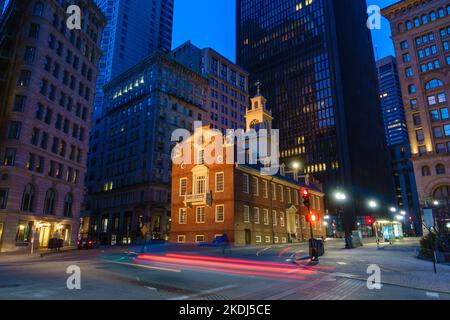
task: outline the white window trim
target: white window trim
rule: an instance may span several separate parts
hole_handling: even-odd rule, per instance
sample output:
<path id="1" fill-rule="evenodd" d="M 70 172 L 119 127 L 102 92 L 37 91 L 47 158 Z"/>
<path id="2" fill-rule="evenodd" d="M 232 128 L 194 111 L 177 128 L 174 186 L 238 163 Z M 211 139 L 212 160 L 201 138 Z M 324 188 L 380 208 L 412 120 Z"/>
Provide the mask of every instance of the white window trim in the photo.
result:
<path id="1" fill-rule="evenodd" d="M 247 174 L 243 174 L 243 193 L 248 194 L 249 194 L 249 176 Z"/>
<path id="2" fill-rule="evenodd" d="M 196 243 L 200 243 L 205 241 L 205 235 L 201 234 L 197 234 L 196 236 L 195 234 L 195 241 Z M 198 237 L 203 237 L 203 240 L 198 240 Z"/>
<path id="3" fill-rule="evenodd" d="M 215 175 L 215 192 L 220 193 L 224 192 L 225 190 L 225 176 L 224 172 L 217 172 Z M 218 182 L 217 184 L 218 178 L 217 180 L 218 175 L 222 175 L 223 176 L 222 183 L 222 190 L 218 190 Z"/>
<path id="4" fill-rule="evenodd" d="M 188 179 L 186 178 L 180 178 L 179 185 L 179 196 L 182 197 L 186 195 L 187 195 L 187 187 Z M 186 194 L 182 194 L 182 182 L 185 181 L 186 183 Z"/>
<path id="5" fill-rule="evenodd" d="M 271 196 L 272 200 L 276 200 L 277 198 L 277 194 L 276 185 L 275 183 L 271 183 Z"/>
<path id="6" fill-rule="evenodd" d="M 271 237 L 269 236 L 265 236 L 265 241 L 266 243 L 270 243 L 271 241 Z"/>
<path id="7" fill-rule="evenodd" d="M 197 207 L 195 210 L 196 219 L 196 223 L 199 224 L 205 224 L 206 222 L 206 214 L 205 207 Z M 200 209 L 203 208 L 204 217 L 204 221 L 203 222 L 199 222 L 198 219 L 198 210 Z"/>
<path id="8" fill-rule="evenodd" d="M 279 243 L 279 237 L 275 236 L 274 239 L 274 243 L 277 243 L 275 244 Z"/>
<path id="9" fill-rule="evenodd" d="M 266 180 L 263 180 L 263 197 L 267 199 L 268 197 L 268 184 Z"/>
<path id="10" fill-rule="evenodd" d="M 260 235 L 256 235 L 255 239 L 256 243 L 262 243 L 262 236 Z"/>
<path id="11" fill-rule="evenodd" d="M 182 225 L 187 224 L 187 209 L 183 208 L 180 208 L 179 211 L 179 224 Z M 181 215 L 182 211 L 185 211 L 186 213 L 186 218 L 185 222 L 181 222 Z"/>
<path id="12" fill-rule="evenodd" d="M 285 227 L 286 223 L 285 220 L 285 216 L 284 212 L 280 212 L 280 225 L 281 227 Z"/>
<path id="13" fill-rule="evenodd" d="M 186 236 L 184 235 L 178 235 L 177 238 L 177 243 L 186 243 Z"/>
<path id="14" fill-rule="evenodd" d="M 279 185 L 280 193 L 281 198 L 280 199 L 281 202 L 284 202 L 284 196 L 283 192 L 284 194 L 284 189 L 282 185 Z"/>
<path id="15" fill-rule="evenodd" d="M 259 179 L 257 177 L 253 177 L 252 179 L 254 188 L 253 192 L 253 196 L 259 196 Z"/>
<path id="16" fill-rule="evenodd" d="M 269 210 L 267 209 L 263 209 L 263 224 L 266 225 L 270 225 L 270 221 Z M 266 219 L 267 216 L 267 221 Z"/>
<path id="17" fill-rule="evenodd" d="M 242 207 L 244 208 L 243 211 L 243 222 L 246 223 L 250 223 L 251 221 L 251 211 L 249 206 L 245 205 Z M 244 219 L 246 218 L 245 212 L 247 208 L 248 210 L 248 220 Z"/>
<path id="18" fill-rule="evenodd" d="M 278 223 L 277 222 L 278 217 L 277 212 L 278 211 L 274 210 L 272 212 L 272 222 L 274 226 L 277 226 Z"/>
<path id="19" fill-rule="evenodd" d="M 215 212 L 215 222 L 217 223 L 221 223 L 225 222 L 225 206 L 223 205 L 216 205 Z M 220 208 L 222 208 L 223 216 L 223 220 L 219 221 L 218 218 L 218 208 L 222 207 Z"/>
<path id="20" fill-rule="evenodd" d="M 261 221 L 260 220 L 260 211 L 258 207 L 254 207 L 253 209 L 254 223 L 259 225 Z M 255 218 L 257 217 L 258 219 Z"/>

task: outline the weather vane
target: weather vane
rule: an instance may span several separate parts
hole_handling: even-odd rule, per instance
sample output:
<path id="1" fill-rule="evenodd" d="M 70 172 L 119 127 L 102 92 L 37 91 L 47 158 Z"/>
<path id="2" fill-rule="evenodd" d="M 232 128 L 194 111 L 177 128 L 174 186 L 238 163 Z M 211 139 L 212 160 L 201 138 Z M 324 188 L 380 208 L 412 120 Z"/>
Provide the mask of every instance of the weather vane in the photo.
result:
<path id="1" fill-rule="evenodd" d="M 262 83 L 258 80 L 255 84 L 255 85 L 257 89 L 257 93 L 260 94 L 260 90 L 261 90 Z"/>

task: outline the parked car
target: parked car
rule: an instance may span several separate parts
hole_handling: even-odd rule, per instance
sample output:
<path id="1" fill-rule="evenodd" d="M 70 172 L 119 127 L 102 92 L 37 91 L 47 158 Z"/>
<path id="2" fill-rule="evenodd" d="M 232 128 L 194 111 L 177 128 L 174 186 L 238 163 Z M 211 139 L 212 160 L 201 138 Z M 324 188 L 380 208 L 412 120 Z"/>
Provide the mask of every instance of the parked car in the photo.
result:
<path id="1" fill-rule="evenodd" d="M 82 238 L 77 241 L 77 246 L 79 250 L 83 250 L 83 249 L 87 250 L 90 249 L 94 249 L 98 247 L 99 246 L 97 241 L 90 238 Z"/>

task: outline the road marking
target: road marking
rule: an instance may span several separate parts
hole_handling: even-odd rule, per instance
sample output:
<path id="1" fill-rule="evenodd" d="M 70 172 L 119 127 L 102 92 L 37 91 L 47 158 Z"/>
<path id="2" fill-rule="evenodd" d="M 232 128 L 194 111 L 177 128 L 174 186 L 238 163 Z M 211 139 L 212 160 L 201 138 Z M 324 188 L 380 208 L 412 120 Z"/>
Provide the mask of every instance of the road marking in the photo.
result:
<path id="1" fill-rule="evenodd" d="M 145 286 L 143 287 L 145 288 L 152 291 L 157 291 L 157 289 L 153 287 Z"/>
<path id="2" fill-rule="evenodd" d="M 220 287 L 214 289 L 206 290 L 196 294 L 190 296 L 186 296 L 186 295 L 173 298 L 169 299 L 170 300 L 193 300 L 197 297 L 199 297 L 205 295 L 217 293 L 223 291 L 235 288 L 240 286 L 237 285 L 228 285 Z"/>
<path id="3" fill-rule="evenodd" d="M 261 250 L 256 253 L 256 256 L 258 256 L 262 253 L 272 248 L 272 246 L 269 246 Z"/>
<path id="4" fill-rule="evenodd" d="M 440 299 L 440 297 L 439 293 L 430 292 L 426 292 L 427 297 L 438 299 Z"/>
<path id="5" fill-rule="evenodd" d="M 343 262 L 337 262 L 337 264 L 342 265 L 347 265 L 347 263 Z"/>
<path id="6" fill-rule="evenodd" d="M 151 269 L 155 270 L 172 272 L 179 273 L 182 271 L 178 269 L 163 268 L 161 267 L 156 267 L 144 265 L 137 264 L 131 263 L 120 262 L 114 261 L 109 261 L 112 263 L 123 265 L 138 267 L 147 269 Z"/>

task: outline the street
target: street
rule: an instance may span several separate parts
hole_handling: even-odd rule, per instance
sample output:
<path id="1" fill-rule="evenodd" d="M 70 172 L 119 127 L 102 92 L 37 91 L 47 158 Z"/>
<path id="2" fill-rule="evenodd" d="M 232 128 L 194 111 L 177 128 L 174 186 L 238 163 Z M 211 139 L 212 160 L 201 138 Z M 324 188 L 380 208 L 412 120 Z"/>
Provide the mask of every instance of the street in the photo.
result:
<path id="1" fill-rule="evenodd" d="M 417 247 L 417 241 L 406 240 L 377 249 L 376 245 L 369 243 L 358 249 L 342 250 L 342 241 L 331 240 L 326 243 L 326 255 L 320 258 L 319 264 L 311 264 L 307 258 L 307 248 L 304 243 L 280 246 L 229 248 L 223 253 L 221 249 L 192 246 L 175 246 L 169 245 L 149 246 L 144 254 L 139 253 L 142 247 L 97 249 L 89 251 L 75 251 L 45 256 L 15 259 L 7 256 L 0 256 L 0 299 L 133 299 L 166 300 L 317 300 L 390 300 L 397 299 L 406 300 L 415 299 L 450 300 L 450 265 L 438 265 L 438 275 L 433 274 L 432 263 L 414 258 L 414 252 Z M 380 290 L 369 290 L 367 286 L 367 267 L 372 264 L 380 266 L 382 286 Z M 66 268 L 72 265 L 80 266 L 81 272 L 81 290 L 69 290 L 66 285 L 67 277 Z"/>

